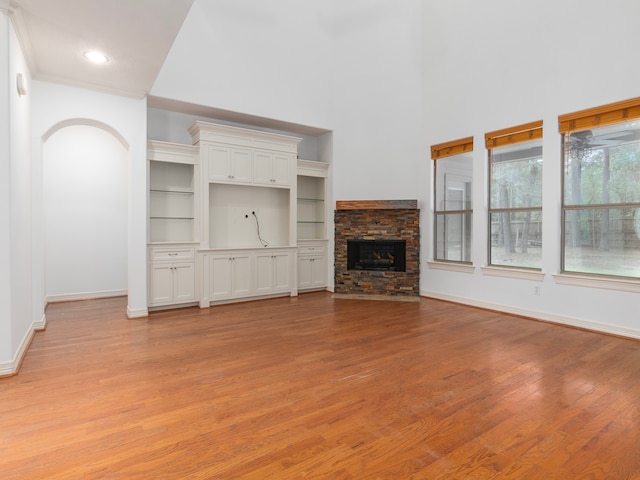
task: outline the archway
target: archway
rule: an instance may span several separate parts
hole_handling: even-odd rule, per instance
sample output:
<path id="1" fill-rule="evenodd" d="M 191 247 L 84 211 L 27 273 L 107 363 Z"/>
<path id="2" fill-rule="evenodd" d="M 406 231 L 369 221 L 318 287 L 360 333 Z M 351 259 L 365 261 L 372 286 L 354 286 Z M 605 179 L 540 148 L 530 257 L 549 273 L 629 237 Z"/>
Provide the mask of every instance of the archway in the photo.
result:
<path id="1" fill-rule="evenodd" d="M 127 294 L 127 224 L 128 192 L 127 187 L 128 145 L 121 135 L 106 124 L 86 119 L 76 119 L 59 122 L 43 136 L 43 187 L 45 254 L 45 294 L 48 301 L 104 297 Z"/>

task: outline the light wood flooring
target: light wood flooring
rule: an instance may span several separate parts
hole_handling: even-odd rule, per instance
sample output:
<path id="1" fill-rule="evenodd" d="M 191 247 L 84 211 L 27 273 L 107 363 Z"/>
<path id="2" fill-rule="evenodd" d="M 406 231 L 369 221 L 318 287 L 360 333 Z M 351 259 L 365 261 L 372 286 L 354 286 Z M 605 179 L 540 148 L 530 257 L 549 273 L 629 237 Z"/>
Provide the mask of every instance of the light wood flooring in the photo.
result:
<path id="1" fill-rule="evenodd" d="M 281 479 L 521 479 L 525 480 L 640 479 L 640 341 L 614 337 L 424 298 L 418 303 L 335 299 L 328 292 L 320 293 L 202 309 L 192 308 L 153 313 L 148 319 L 125 319 L 126 300 L 119 298 L 49 305 L 47 330 L 36 334 L 18 375 L 0 379 L 0 477 L 4 479 Z"/>

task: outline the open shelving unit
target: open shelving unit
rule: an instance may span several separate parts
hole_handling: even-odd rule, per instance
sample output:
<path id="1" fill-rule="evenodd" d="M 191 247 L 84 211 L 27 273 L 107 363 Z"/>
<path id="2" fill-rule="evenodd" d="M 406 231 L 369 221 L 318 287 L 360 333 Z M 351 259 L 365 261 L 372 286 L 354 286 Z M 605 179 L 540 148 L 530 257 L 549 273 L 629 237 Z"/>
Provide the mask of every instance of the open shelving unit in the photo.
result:
<path id="1" fill-rule="evenodd" d="M 299 291 L 321 290 L 326 289 L 328 272 L 327 231 L 326 220 L 327 216 L 326 191 L 327 186 L 328 164 L 326 163 L 299 159 L 297 163 L 297 216 L 296 220 L 297 228 L 298 260 L 298 287 Z"/>
<path id="2" fill-rule="evenodd" d="M 193 241 L 195 228 L 194 201 L 194 165 L 172 163 L 156 161 L 150 161 L 149 217 L 150 223 L 150 242 L 178 242 Z"/>
<path id="3" fill-rule="evenodd" d="M 325 214 L 326 210 L 325 199 L 325 176 L 319 176 L 303 175 L 299 169 L 297 180 L 297 240 L 322 240 L 326 239 L 326 227 Z M 324 164 L 318 167 L 308 164 L 319 163 L 299 160 L 298 165 L 306 165 L 307 169 L 314 168 L 320 168 L 316 175 L 322 175 L 325 170 Z"/>

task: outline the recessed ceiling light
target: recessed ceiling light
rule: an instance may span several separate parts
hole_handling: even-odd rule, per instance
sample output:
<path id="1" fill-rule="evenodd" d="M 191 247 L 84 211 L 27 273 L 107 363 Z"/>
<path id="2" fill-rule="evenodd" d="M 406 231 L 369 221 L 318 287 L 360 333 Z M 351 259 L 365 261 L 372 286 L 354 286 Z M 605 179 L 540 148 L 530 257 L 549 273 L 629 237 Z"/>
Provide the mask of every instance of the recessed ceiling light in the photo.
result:
<path id="1" fill-rule="evenodd" d="M 103 64 L 109 62 L 109 58 L 101 52 L 95 50 L 91 50 L 84 53 L 84 57 L 88 60 L 93 63 L 99 64 Z"/>

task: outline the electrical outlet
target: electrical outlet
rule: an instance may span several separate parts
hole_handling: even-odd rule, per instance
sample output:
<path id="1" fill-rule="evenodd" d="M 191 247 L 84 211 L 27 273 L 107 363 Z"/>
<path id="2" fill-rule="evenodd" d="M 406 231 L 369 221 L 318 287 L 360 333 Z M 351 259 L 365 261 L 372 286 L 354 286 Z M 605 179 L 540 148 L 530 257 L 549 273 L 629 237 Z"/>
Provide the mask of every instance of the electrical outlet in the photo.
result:
<path id="1" fill-rule="evenodd" d="M 538 285 L 534 286 L 534 292 L 533 290 L 534 295 L 539 296 L 540 294 L 540 286 L 536 286 Z"/>

